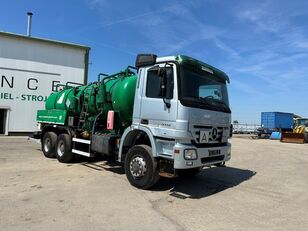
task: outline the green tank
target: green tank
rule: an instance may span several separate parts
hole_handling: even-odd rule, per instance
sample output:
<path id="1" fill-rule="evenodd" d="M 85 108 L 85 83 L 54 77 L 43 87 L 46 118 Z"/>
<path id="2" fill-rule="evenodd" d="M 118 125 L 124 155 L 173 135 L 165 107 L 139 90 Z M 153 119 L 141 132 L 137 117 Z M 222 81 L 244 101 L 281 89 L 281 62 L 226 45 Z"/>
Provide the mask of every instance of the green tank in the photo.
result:
<path id="1" fill-rule="evenodd" d="M 105 74 L 103 79 L 87 85 L 72 87 L 67 84 L 63 90 L 53 93 L 47 98 L 45 106 L 46 110 L 38 111 L 37 120 L 44 123 L 43 117 L 47 118 L 46 113 L 50 114 L 61 111 L 65 113 L 66 121 L 63 123 L 67 123 L 67 117 L 72 116 L 70 117 L 81 118 L 85 121 L 82 127 L 86 130 L 92 130 L 93 121 L 95 120 L 105 125 L 106 123 L 108 111 L 111 110 L 115 111 L 116 115 L 116 123 L 117 127 L 122 128 L 128 126 L 132 121 L 133 106 L 134 100 L 137 76 L 129 67 L 123 71 L 113 75 L 107 76 Z"/>

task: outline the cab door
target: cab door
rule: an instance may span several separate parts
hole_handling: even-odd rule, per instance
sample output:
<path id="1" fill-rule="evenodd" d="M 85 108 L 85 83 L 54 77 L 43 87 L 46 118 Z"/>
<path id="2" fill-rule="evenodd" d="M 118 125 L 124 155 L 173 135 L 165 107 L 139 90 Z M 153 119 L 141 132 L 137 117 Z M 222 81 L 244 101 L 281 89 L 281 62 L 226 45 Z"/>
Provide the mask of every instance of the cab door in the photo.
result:
<path id="1" fill-rule="evenodd" d="M 154 127 L 174 128 L 177 114 L 177 108 L 176 73 L 176 65 L 172 64 L 164 65 L 166 64 L 161 64 L 153 67 L 145 69 L 145 72 L 143 84 L 143 91 L 141 95 L 140 122 L 140 124 L 148 125 Z M 161 67 L 165 67 L 166 73 L 166 78 L 164 84 L 166 88 L 165 97 L 163 97 L 162 88 L 161 90 L 162 79 L 159 75 L 157 71 L 157 66 Z"/>

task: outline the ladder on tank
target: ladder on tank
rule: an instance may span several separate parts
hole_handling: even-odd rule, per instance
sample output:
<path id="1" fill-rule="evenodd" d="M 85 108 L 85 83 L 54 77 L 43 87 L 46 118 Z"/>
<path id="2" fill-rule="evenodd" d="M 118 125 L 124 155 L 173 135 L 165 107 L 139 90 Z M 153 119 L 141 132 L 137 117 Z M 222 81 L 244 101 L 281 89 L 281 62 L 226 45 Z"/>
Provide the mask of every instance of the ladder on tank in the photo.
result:
<path id="1" fill-rule="evenodd" d="M 72 153 L 88 157 L 93 157 L 94 155 L 95 154 L 91 153 L 91 139 L 85 139 L 73 137 L 72 140 L 73 144 Z M 88 114 L 88 103 L 83 103 L 82 106 L 81 112 L 79 117 L 78 128 L 80 130 L 84 128 Z"/>
<path id="2" fill-rule="evenodd" d="M 78 125 L 78 129 L 82 129 L 84 127 L 86 120 L 86 118 L 88 114 L 88 104 L 84 103 L 83 102 L 82 108 L 79 119 Z"/>
<path id="3" fill-rule="evenodd" d="M 73 153 L 84 156 L 88 157 L 92 157 L 95 155 L 90 151 L 91 149 L 91 140 L 73 137 L 72 140 L 73 143 L 72 152 Z M 84 128 L 88 114 L 88 104 L 83 102 L 81 112 L 79 117 L 78 128 L 80 130 Z"/>

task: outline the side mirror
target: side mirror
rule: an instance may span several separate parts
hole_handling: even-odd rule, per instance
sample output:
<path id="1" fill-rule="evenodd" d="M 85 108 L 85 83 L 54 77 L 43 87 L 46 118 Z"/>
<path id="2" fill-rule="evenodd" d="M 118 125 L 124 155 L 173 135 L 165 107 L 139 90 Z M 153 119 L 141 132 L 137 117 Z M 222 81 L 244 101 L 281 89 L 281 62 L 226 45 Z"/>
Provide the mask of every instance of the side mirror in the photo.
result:
<path id="1" fill-rule="evenodd" d="M 166 68 L 162 67 L 159 67 L 157 73 L 160 79 L 160 89 L 162 97 L 165 98 L 166 96 L 166 91 L 167 85 L 166 87 L 167 83 L 166 78 L 166 72 L 167 74 Z"/>
<path id="2" fill-rule="evenodd" d="M 138 68 L 143 67 L 154 65 L 156 62 L 157 56 L 153 54 L 138 54 L 136 60 L 135 66 Z"/>
<path id="3" fill-rule="evenodd" d="M 167 75 L 166 77 L 167 71 L 165 67 L 160 67 L 158 71 L 158 75 L 160 79 L 160 89 L 163 100 L 167 108 L 170 108 L 171 106 L 171 104 L 170 103 L 166 101 L 167 91 Z"/>
<path id="4" fill-rule="evenodd" d="M 158 72 L 158 76 L 162 77 L 163 78 L 167 77 L 166 76 L 166 74 L 167 72 L 165 67 L 159 67 Z"/>
<path id="5" fill-rule="evenodd" d="M 159 76 L 160 80 L 160 89 L 162 97 L 165 98 L 166 96 L 166 80 L 165 76 Z"/>

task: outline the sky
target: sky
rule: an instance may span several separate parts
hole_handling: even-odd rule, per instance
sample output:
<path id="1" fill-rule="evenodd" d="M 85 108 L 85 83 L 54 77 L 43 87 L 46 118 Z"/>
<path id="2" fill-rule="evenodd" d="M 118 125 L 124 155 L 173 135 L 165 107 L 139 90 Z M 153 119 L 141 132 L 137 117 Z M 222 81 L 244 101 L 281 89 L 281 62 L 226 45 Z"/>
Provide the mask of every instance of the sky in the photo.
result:
<path id="1" fill-rule="evenodd" d="M 250 0 L 157 0 L 153 1 L 141 0 L 130 1 L 120 0 L 55 0 L 51 1 L 43 0 L 13 0 L 7 1 L 1 0 L 0 31 L 4 31 L 22 34 L 26 34 L 27 19 L 26 12 L 33 12 L 32 36 L 40 37 L 81 44 L 91 47 L 90 55 L 89 76 L 89 81 L 95 81 L 98 73 L 115 73 L 135 63 L 136 53 L 153 53 L 159 56 L 165 56 L 182 54 L 191 56 L 219 68 L 228 74 L 231 81 L 228 87 L 233 120 L 237 120 L 241 123 L 253 123 L 260 124 L 260 115 L 262 111 L 276 111 L 289 112 L 308 117 L 308 9 L 308 1 L 302 0 L 289 1 L 283 0 L 254 1 Z"/>

